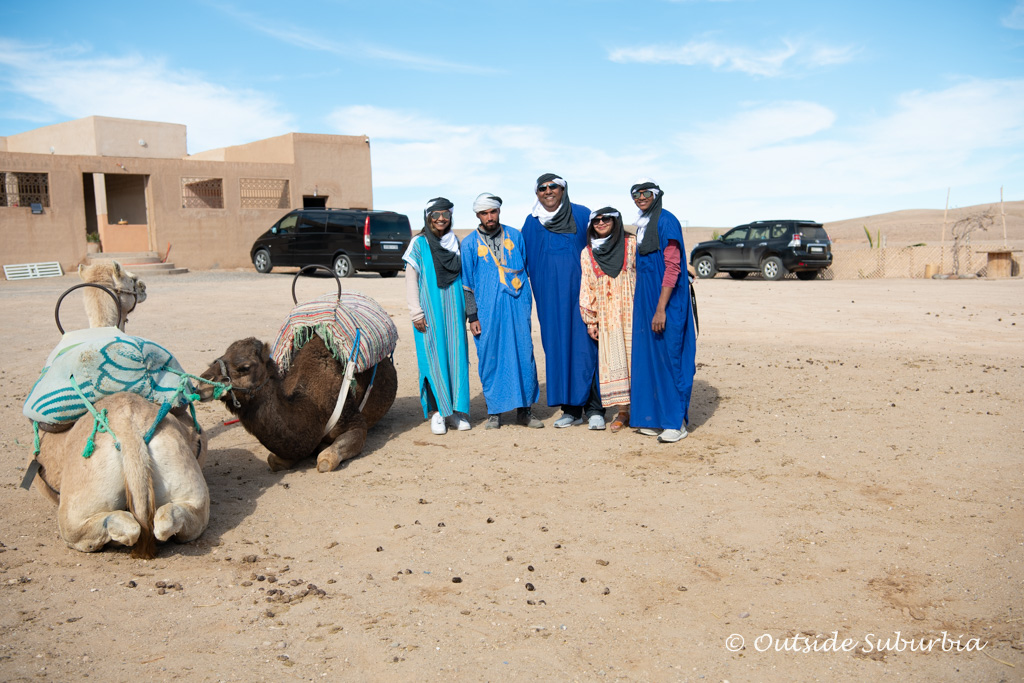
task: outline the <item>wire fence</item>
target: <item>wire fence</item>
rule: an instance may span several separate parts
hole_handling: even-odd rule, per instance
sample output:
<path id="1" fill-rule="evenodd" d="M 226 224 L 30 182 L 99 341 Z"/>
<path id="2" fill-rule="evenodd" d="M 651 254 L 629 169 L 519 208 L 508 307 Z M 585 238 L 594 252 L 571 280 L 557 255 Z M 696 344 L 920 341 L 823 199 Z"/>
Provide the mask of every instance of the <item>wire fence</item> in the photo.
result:
<path id="1" fill-rule="evenodd" d="M 988 260 L 987 250 L 1003 249 L 1003 242 L 965 242 L 956 249 L 953 245 L 939 246 L 916 246 L 873 248 L 862 247 L 846 248 L 833 246 L 833 266 L 821 276 L 826 279 L 922 278 L 930 277 L 932 273 L 986 276 Z M 1020 274 L 1020 259 L 1015 254 L 1011 275 L 1016 276 Z M 1020 249 L 1020 245 L 1015 245 L 1013 249 Z"/>

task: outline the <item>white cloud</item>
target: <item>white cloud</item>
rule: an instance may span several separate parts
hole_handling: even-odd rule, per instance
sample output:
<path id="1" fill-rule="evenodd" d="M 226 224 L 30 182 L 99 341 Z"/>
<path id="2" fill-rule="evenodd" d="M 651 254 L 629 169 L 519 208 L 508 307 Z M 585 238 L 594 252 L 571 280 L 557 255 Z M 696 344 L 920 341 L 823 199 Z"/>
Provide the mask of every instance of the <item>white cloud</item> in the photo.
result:
<path id="1" fill-rule="evenodd" d="M 688 66 L 709 66 L 715 69 L 737 71 L 754 75 L 770 77 L 782 75 L 787 64 L 797 64 L 804 67 L 819 67 L 845 63 L 851 60 L 857 51 L 851 46 L 814 46 L 806 48 L 799 42 L 783 40 L 782 46 L 774 49 L 756 50 L 745 47 L 726 45 L 710 40 L 702 40 L 675 46 L 663 45 L 613 49 L 609 54 L 609 59 L 614 62 L 627 63 L 670 64 Z"/>
<path id="2" fill-rule="evenodd" d="M 1002 18 L 1001 22 L 1004 27 L 1012 29 L 1024 30 L 1024 0 L 1019 0 L 1007 16 Z"/>
<path id="3" fill-rule="evenodd" d="M 92 57 L 85 48 L 56 49 L 26 46 L 15 42 L 0 40 L 0 64 L 9 90 L 42 103 L 51 109 L 54 117 L 78 118 L 98 115 L 186 124 L 190 152 L 248 142 L 280 134 L 291 129 L 293 120 L 272 100 L 259 93 L 243 89 L 231 89 L 209 81 L 197 74 L 168 68 L 162 61 L 135 56 L 121 57 Z"/>
<path id="4" fill-rule="evenodd" d="M 337 42 L 315 35 L 307 28 L 300 28 L 276 19 L 272 20 L 227 8 L 222 8 L 225 12 L 250 28 L 278 40 L 303 49 L 325 52 L 350 59 L 366 59 L 394 64 L 398 66 L 420 71 L 477 74 L 493 74 L 496 70 L 478 65 L 457 63 L 355 40 L 344 42 Z"/>
<path id="5" fill-rule="evenodd" d="M 857 125 L 844 122 L 826 107 L 810 102 L 775 103 L 745 111 L 725 122 L 710 124 L 676 138 L 678 150 L 696 172 L 681 171 L 669 175 L 706 207 L 696 209 L 699 214 L 716 205 L 728 206 L 740 198 L 753 205 L 802 205 L 809 202 L 831 202 L 833 214 L 826 218 L 841 218 L 871 213 L 839 208 L 909 193 L 918 193 L 950 186 L 971 186 L 988 181 L 997 185 L 1009 170 L 1014 150 L 1024 143 L 1024 80 L 968 81 L 937 92 L 909 92 L 898 98 L 894 112 Z"/>
<path id="6" fill-rule="evenodd" d="M 649 167 L 658 154 L 652 151 L 632 151 L 621 154 L 586 146 L 573 146 L 555 141 L 547 129 L 535 126 L 471 124 L 453 124 L 423 117 L 415 113 L 368 106 L 351 106 L 335 110 L 328 119 L 335 132 L 346 134 L 365 134 L 370 137 L 375 206 L 417 215 L 425 199 L 442 194 L 456 202 L 456 215 L 464 225 L 473 218 L 467 209 L 478 192 L 490 191 L 504 197 L 503 220 L 517 226 L 533 204 L 532 181 L 541 173 L 552 171 L 562 175 L 570 182 L 570 195 L 577 203 L 606 205 L 611 195 L 626 199 L 628 186 L 637 173 L 636 169 Z"/>

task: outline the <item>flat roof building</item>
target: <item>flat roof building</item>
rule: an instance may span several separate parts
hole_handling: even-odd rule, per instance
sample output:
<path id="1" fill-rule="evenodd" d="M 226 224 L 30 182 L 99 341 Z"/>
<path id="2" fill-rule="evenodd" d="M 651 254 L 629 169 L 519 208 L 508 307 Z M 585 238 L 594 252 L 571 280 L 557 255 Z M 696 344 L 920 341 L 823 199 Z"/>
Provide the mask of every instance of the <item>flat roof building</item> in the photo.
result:
<path id="1" fill-rule="evenodd" d="M 248 252 L 255 238 L 289 210 L 306 206 L 373 209 L 369 139 L 365 136 L 349 136 L 291 133 L 242 145 L 187 154 L 185 125 L 94 116 L 0 138 L 0 265 L 58 260 L 67 271 L 85 259 L 88 234 L 97 234 L 104 252 L 173 251 L 174 262 L 195 269 L 242 267 L 250 264 Z"/>

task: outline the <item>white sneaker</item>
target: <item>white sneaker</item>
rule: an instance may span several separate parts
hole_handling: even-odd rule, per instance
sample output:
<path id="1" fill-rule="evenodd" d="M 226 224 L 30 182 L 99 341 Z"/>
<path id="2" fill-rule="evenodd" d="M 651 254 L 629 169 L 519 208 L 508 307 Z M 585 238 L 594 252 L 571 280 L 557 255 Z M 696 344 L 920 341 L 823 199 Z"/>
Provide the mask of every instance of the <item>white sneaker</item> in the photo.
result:
<path id="1" fill-rule="evenodd" d="M 660 430 L 649 428 L 641 428 L 637 430 L 641 435 L 650 436 L 656 436 L 660 434 Z"/>
<path id="2" fill-rule="evenodd" d="M 658 436 L 658 441 L 664 443 L 674 443 L 687 437 L 688 433 L 685 429 L 681 430 L 671 429 L 666 429 Z"/>
<path id="3" fill-rule="evenodd" d="M 443 417 L 439 412 L 435 412 L 430 421 L 431 432 L 437 435 L 444 435 L 447 431 L 447 426 Z"/>
<path id="4" fill-rule="evenodd" d="M 606 427 L 606 423 L 604 417 L 600 415 L 595 414 L 590 417 L 588 421 L 589 422 L 588 427 L 589 430 L 604 430 Z"/>
<path id="5" fill-rule="evenodd" d="M 456 429 L 459 431 L 467 431 L 471 429 L 471 425 L 466 414 L 457 412 L 448 417 L 448 422 L 451 427 Z"/>

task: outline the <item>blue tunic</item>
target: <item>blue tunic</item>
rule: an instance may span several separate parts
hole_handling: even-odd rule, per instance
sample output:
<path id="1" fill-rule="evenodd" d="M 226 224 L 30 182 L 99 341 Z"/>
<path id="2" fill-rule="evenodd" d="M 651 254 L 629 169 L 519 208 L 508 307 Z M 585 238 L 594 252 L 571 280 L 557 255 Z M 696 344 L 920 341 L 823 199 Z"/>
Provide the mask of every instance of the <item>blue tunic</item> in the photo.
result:
<path id="1" fill-rule="evenodd" d="M 646 255 L 637 254 L 634 304 L 631 376 L 631 402 L 630 425 L 639 428 L 681 429 L 687 420 L 695 368 L 696 334 L 692 313 L 685 262 L 685 251 L 680 223 L 671 212 L 662 209 L 658 223 L 659 250 Z M 682 271 L 666 307 L 666 324 L 663 333 L 655 334 L 650 327 L 660 298 L 665 267 L 663 253 L 670 239 L 677 241 L 680 247 Z"/>
<path id="2" fill-rule="evenodd" d="M 477 350 L 478 368 L 488 412 L 494 414 L 532 405 L 539 397 L 539 388 L 531 334 L 532 300 L 531 288 L 525 270 L 526 257 L 522 235 L 514 228 L 503 226 L 501 264 L 497 263 L 492 252 L 476 230 L 462 240 L 461 249 L 463 286 L 473 291 L 482 334 L 474 338 Z"/>
<path id="3" fill-rule="evenodd" d="M 581 281 L 580 254 L 587 244 L 586 233 L 591 210 L 583 206 L 572 204 L 573 216 L 577 225 L 577 234 L 550 233 L 533 215 L 527 217 L 521 232 L 526 245 L 527 269 L 536 301 L 546 362 L 547 402 L 549 406 L 583 406 L 586 402 L 597 374 L 598 345 L 588 334 L 579 309 L 579 296 Z"/>
<path id="4" fill-rule="evenodd" d="M 428 382 L 442 416 L 447 417 L 456 412 L 469 413 L 468 349 L 465 327 L 465 303 L 461 276 L 446 288 L 440 289 L 437 284 L 435 269 L 426 238 L 421 235 L 414 238 L 404 258 L 418 273 L 420 304 L 424 312 L 427 328 L 425 333 L 413 328 L 418 362 L 420 398 L 425 418 L 429 417 L 427 390 Z"/>

